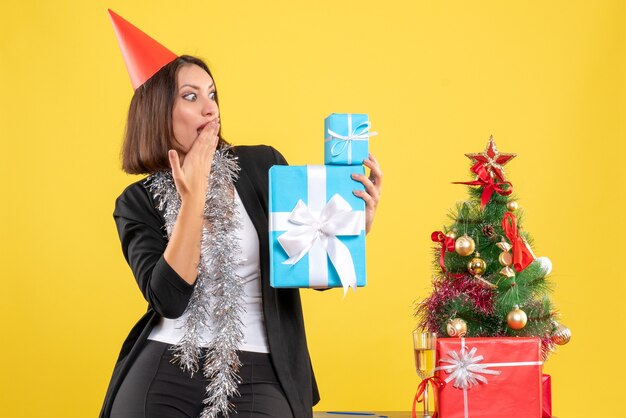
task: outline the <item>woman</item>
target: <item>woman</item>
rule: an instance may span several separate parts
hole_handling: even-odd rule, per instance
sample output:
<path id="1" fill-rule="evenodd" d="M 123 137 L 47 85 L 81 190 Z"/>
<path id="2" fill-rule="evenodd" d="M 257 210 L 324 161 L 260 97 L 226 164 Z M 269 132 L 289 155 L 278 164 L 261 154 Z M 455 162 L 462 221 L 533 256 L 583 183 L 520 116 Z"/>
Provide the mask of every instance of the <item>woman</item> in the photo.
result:
<path id="1" fill-rule="evenodd" d="M 173 59 L 137 87 L 130 106 L 122 158 L 124 171 L 133 174 L 149 174 L 148 178 L 130 185 L 117 200 L 114 215 L 124 254 L 149 305 L 148 311 L 133 329 L 122 347 L 100 416 L 116 418 L 163 417 L 222 417 L 231 409 L 237 410 L 237 417 L 312 417 L 312 407 L 319 399 L 307 347 L 298 289 L 274 289 L 269 286 L 269 270 L 267 210 L 267 175 L 271 165 L 287 163 L 274 148 L 263 146 L 228 147 L 220 135 L 219 109 L 215 84 L 208 68 L 201 60 L 186 55 Z M 371 157 L 363 163 L 372 170 L 370 178 L 358 175 L 353 177 L 365 185 L 366 192 L 354 192 L 366 201 L 366 231 L 370 230 L 381 189 L 382 174 L 375 159 Z"/>

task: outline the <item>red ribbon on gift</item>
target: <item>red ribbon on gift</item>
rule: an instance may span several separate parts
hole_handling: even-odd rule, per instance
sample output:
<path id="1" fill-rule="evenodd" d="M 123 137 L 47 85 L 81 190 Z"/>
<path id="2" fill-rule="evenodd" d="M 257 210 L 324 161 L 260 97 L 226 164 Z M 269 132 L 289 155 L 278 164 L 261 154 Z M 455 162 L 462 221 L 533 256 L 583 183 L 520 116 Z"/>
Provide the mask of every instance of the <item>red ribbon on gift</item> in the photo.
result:
<path id="1" fill-rule="evenodd" d="M 475 181 L 467 182 L 453 182 L 453 184 L 461 184 L 473 186 L 480 186 L 484 187 L 481 197 L 481 208 L 484 208 L 489 201 L 494 191 L 503 196 L 509 196 L 512 192 L 512 184 L 507 181 L 496 183 L 482 163 L 478 162 L 472 166 L 471 171 L 477 175 L 477 179 Z M 506 190 L 501 187 L 505 184 L 509 186 Z"/>
<path id="2" fill-rule="evenodd" d="M 534 260 L 534 256 L 532 254 L 523 238 L 519 235 L 516 218 L 514 214 L 508 211 L 504 216 L 502 222 L 502 227 L 512 246 L 513 261 L 513 265 L 516 271 L 519 272 L 523 270 Z"/>
<path id="3" fill-rule="evenodd" d="M 434 402 L 435 407 L 435 411 L 432 416 L 432 418 L 437 418 L 438 414 L 437 410 L 438 400 L 438 391 L 444 388 L 446 384 L 443 380 L 436 376 L 433 376 L 423 380 L 418 386 L 416 393 L 414 397 L 412 409 L 412 418 L 418 418 L 416 414 L 416 410 L 417 404 L 423 402 L 424 400 L 423 396 L 428 384 L 430 384 L 433 390 Z"/>
<path id="4" fill-rule="evenodd" d="M 442 244 L 440 256 L 439 263 L 443 271 L 447 273 L 452 277 L 459 278 L 463 276 L 463 274 L 454 274 L 448 273 L 444 263 L 445 251 L 452 252 L 455 250 L 455 239 L 448 237 L 441 231 L 434 231 L 431 235 L 431 240 Z"/>

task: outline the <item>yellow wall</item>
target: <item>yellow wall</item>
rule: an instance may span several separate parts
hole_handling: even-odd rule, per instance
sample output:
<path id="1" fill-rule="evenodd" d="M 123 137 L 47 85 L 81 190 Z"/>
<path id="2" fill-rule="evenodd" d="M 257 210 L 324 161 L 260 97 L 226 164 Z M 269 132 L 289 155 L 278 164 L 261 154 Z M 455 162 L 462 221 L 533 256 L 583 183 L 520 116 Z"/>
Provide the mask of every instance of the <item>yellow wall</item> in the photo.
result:
<path id="1" fill-rule="evenodd" d="M 282 151 L 292 164 L 322 163 L 322 119 L 330 112 L 368 112 L 378 135 L 371 144 L 385 171 L 384 194 L 373 232 L 368 239 L 368 286 L 342 300 L 341 292 L 303 292 L 310 347 L 323 398 L 318 409 L 408 410 L 416 384 L 411 351 L 412 303 L 429 292 L 432 271 L 430 233 L 444 224 L 448 209 L 467 195 L 463 187 L 449 182 L 468 180 L 466 153 L 481 151 L 492 133 L 501 151 L 520 154 L 506 169 L 527 216 L 524 227 L 535 237 L 536 254 L 549 256 L 554 264 L 555 300 L 575 337 L 545 365 L 553 375 L 554 409 L 558 417 L 586 417 L 589 404 L 597 410 L 592 416 L 616 416 L 624 363 L 621 359 L 625 279 L 622 269 L 624 246 L 624 135 L 626 7 L 622 1 L 503 2 L 433 1 L 192 1 L 187 2 L 47 1 L 4 2 L 0 15 L 0 120 L 2 193 L 0 258 L 2 269 L 0 300 L 2 377 L 0 381 L 0 417 L 91 417 L 97 414 L 121 342 L 145 306 L 121 254 L 111 214 L 115 197 L 134 179 L 120 172 L 118 156 L 126 109 L 133 92 L 105 9 L 110 7 L 178 53 L 191 53 L 206 58 L 214 70 L 222 102 L 222 119 L 225 135 L 236 144 L 270 143 Z"/>

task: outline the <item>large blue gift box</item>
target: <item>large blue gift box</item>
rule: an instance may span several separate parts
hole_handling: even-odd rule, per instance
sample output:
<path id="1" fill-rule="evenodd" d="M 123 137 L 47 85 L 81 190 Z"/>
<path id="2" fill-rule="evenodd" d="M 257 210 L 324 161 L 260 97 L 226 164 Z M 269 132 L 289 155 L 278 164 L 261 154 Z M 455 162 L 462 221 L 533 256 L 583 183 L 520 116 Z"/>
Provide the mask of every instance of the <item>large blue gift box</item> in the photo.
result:
<path id="1" fill-rule="evenodd" d="M 368 115 L 364 114 L 341 114 L 333 113 L 324 120 L 324 164 L 331 165 L 361 165 L 366 158 L 367 160 L 369 153 L 369 137 L 377 134 L 374 132 L 369 132 L 370 124 Z"/>
<path id="2" fill-rule="evenodd" d="M 311 165 L 307 166 L 273 166 L 269 172 L 269 228 L 270 250 L 270 285 L 279 288 L 314 288 L 343 287 L 345 292 L 349 287 L 365 286 L 366 280 L 365 255 L 365 202 L 353 194 L 353 190 L 364 190 L 364 186 L 351 178 L 351 173 L 364 174 L 364 166 L 332 166 Z"/>

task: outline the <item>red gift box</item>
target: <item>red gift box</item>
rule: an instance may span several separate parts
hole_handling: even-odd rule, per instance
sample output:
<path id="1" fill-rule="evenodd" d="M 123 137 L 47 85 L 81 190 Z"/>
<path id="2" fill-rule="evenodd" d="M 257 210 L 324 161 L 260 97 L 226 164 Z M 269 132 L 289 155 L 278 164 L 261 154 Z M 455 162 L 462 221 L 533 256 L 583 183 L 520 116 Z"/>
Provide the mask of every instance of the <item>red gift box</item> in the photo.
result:
<path id="1" fill-rule="evenodd" d="M 552 416 L 551 388 L 551 376 L 547 374 L 543 374 L 542 379 L 542 418 L 551 418 Z"/>
<path id="2" fill-rule="evenodd" d="M 540 338 L 508 338 L 437 338 L 437 363 L 436 376 L 447 383 L 439 393 L 438 409 L 440 418 L 541 418 L 542 410 L 542 368 Z"/>

